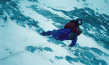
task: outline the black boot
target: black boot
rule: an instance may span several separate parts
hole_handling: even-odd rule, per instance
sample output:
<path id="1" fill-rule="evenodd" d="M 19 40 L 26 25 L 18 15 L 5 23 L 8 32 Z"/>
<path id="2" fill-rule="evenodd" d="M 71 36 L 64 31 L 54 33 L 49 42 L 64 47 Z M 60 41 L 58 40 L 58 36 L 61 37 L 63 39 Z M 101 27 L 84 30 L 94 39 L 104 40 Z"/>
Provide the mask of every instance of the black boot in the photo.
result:
<path id="1" fill-rule="evenodd" d="M 41 35 L 46 36 L 46 34 L 47 33 L 44 32 L 40 33 Z"/>

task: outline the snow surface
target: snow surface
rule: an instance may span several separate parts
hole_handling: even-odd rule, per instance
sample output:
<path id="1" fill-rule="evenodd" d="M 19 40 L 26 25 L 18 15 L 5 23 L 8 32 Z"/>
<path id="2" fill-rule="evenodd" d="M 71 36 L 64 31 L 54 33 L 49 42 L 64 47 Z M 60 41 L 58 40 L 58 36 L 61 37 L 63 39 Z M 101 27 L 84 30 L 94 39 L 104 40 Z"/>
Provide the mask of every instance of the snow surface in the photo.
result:
<path id="1" fill-rule="evenodd" d="M 43 4 L 48 6 L 49 7 L 56 9 L 68 11 L 72 10 L 74 7 L 81 8 L 88 7 L 92 9 L 94 9 L 94 11 L 101 13 L 105 13 L 109 15 L 109 7 L 108 9 L 109 4 L 109 0 L 38 0 L 39 2 Z"/>
<path id="2" fill-rule="evenodd" d="M 8 16 L 7 22 L 3 22 L 5 21 L 1 18 L 0 19 L 0 65 L 72 65 L 64 59 L 60 60 L 56 59 L 55 56 L 61 56 L 65 57 L 66 55 L 70 55 L 70 53 L 64 48 L 60 46 L 62 45 L 57 45 L 51 42 L 46 41 L 49 39 L 46 37 L 42 36 L 36 32 L 35 31 L 34 27 L 32 28 L 25 27 L 27 28 L 25 28 L 18 25 L 15 20 L 13 22 Z M 60 12 L 58 12 L 54 11 L 49 8 L 46 7 L 41 4 L 43 4 L 56 9 L 67 10 L 72 10 L 73 7 L 77 7 L 78 5 L 78 8 L 85 7 L 81 1 L 79 3 L 75 0 L 72 3 L 72 0 L 39 0 L 40 3 L 33 3 L 35 4 L 39 4 L 39 6 L 50 11 L 59 15 L 63 17 L 68 17 L 66 16 Z M 52 20 L 48 19 L 41 15 L 33 11 L 32 9 L 26 8 L 26 6 L 33 4 L 28 1 L 24 0 L 21 0 L 20 5 L 19 3 L 20 8 L 19 8 L 21 12 L 22 13 L 26 16 L 28 16 L 39 22 L 38 24 L 40 28 L 44 28 L 42 29 L 46 31 L 48 30 L 59 29 L 52 24 L 53 22 Z M 100 50 L 105 52 L 105 53 L 109 54 L 109 50 L 106 49 L 99 45 L 91 38 L 84 36 L 86 35 L 81 34 L 78 38 L 78 39 L 77 43 L 81 46 L 83 47 L 96 48 L 100 49 Z M 100 12 L 107 13 L 109 10 L 109 9 L 104 7 L 109 5 L 109 4 L 103 5 L 104 6 L 100 5 L 104 3 L 104 2 L 96 0 L 96 2 L 92 0 L 89 0 L 88 3 L 90 2 L 89 6 L 93 9 L 96 9 L 96 6 L 98 9 L 102 9 L 101 8 L 103 9 L 98 11 Z M 44 45 L 41 47 L 48 47 L 52 48 L 53 52 L 40 52 L 36 51 L 33 53 L 30 52 L 25 50 L 26 47 L 31 45 L 34 46 Z M 101 58 L 99 55 L 99 58 L 104 60 L 109 64 L 108 60 L 109 58 L 102 55 Z M 83 65 L 85 64 L 79 63 L 74 62 L 73 64 L 76 65 Z M 68 45 L 69 44 L 72 42 L 68 41 L 64 41 L 64 43 Z M 97 5 L 96 3 L 97 1 Z M 86 41 L 87 39 L 87 43 Z M 99 2 L 101 3 L 98 3 Z M 92 5 L 94 6 L 91 6 Z M 99 5 L 101 6 L 98 6 Z M 19 54 L 16 54 L 17 53 Z"/>
<path id="3" fill-rule="evenodd" d="M 45 64 L 49 65 L 47 64 L 52 65 L 60 65 L 60 63 L 61 62 L 66 62 L 61 65 L 63 65 L 70 64 L 68 65 L 72 65 L 67 62 L 68 61 L 62 60 L 60 62 L 57 59 L 56 61 L 54 58 L 56 54 L 57 55 L 62 55 L 64 56 L 68 54 L 66 49 L 62 48 L 59 46 L 55 45 L 52 43 L 47 42 L 47 38 L 44 37 L 40 35 L 34 31 L 30 29 L 26 28 L 24 28 L 16 24 L 15 21 L 10 21 L 12 20 L 8 19 L 7 23 L 0 22 L 2 23 L 0 25 L 4 25 L 4 27 L 0 27 L 1 34 L 0 39 L 1 42 L 0 47 L 1 45 L 0 54 L 1 52 L 0 57 L 0 59 L 2 59 L 8 56 L 10 56 L 9 52 L 12 51 L 11 53 L 13 56 L 10 57 L 0 61 L 3 61 L 1 62 L 0 63 L 0 65 L 38 65 L 36 64 L 45 65 Z M 26 46 L 37 46 L 42 45 L 48 43 L 50 43 L 44 46 L 50 47 L 52 48 L 54 52 L 52 53 L 53 52 L 46 53 L 46 52 L 41 54 L 37 52 L 35 53 L 31 53 L 27 51 L 25 51 L 22 53 L 15 55 L 12 54 L 14 54 L 22 51 L 25 50 Z M 49 59 L 54 59 L 55 61 L 55 64 L 52 64 L 50 61 L 49 63 Z M 9 50 L 4 50 L 7 49 Z M 42 62 L 43 60 L 43 64 Z M 8 63 L 5 63 L 6 62 Z M 38 62 L 40 63 L 37 63 Z"/>

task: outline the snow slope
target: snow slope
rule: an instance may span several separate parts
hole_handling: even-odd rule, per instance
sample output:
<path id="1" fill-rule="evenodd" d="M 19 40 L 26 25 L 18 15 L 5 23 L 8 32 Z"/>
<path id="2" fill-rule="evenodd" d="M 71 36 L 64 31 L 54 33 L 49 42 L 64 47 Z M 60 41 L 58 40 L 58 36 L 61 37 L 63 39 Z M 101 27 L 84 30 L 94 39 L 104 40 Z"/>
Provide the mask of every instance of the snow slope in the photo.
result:
<path id="1" fill-rule="evenodd" d="M 1 22 L 1 24 L 0 25 L 4 27 L 0 27 L 1 34 L 0 39 L 1 42 L 0 47 L 1 45 L 0 54 L 1 52 L 0 57 L 0 65 L 20 65 L 18 64 L 23 65 L 43 65 L 47 64 L 46 65 L 50 64 L 51 65 L 55 65 L 55 64 L 58 65 L 62 64 L 62 65 L 66 64 L 64 65 L 68 64 L 70 65 L 67 61 L 63 60 L 60 61 L 60 62 L 54 58 L 56 55 L 65 56 L 67 54 L 69 54 L 66 49 L 62 48 L 61 47 L 49 42 L 47 42 L 47 38 L 44 37 L 40 35 L 33 30 L 26 28 L 24 28 L 16 24 L 15 21 L 11 21 L 9 18 L 8 21 L 5 23 Z M 47 47 L 45 46 L 52 48 L 52 50 L 55 52 L 45 52 L 47 51 L 41 52 L 37 52 L 37 51 L 33 53 L 29 52 L 26 50 L 24 49 L 28 46 L 37 46 L 42 45 L 44 44 L 48 44 L 43 46 Z M 51 62 L 53 60 L 54 64 Z M 64 63 L 59 63 L 61 62 L 66 62 Z M 63 51 L 65 52 L 60 52 Z M 52 60 L 51 60 L 49 59 L 53 59 Z M 61 50 L 58 50 L 59 49 Z M 22 53 L 19 53 L 20 52 Z M 16 54 L 17 53 L 19 54 Z"/>
<path id="2" fill-rule="evenodd" d="M 50 0 L 38 0 L 40 3 L 52 8 L 62 10 L 69 11 L 73 9 L 75 8 L 73 7 L 81 8 L 88 7 L 92 9 L 96 12 L 108 14 L 109 16 L 109 9 L 108 8 L 109 4 L 109 0 L 95 0 L 97 1 L 93 0 L 52 0 L 54 1 Z"/>
<path id="3" fill-rule="evenodd" d="M 63 43 L 67 45 L 68 45 L 72 42 L 70 41 L 64 41 L 62 42 L 51 39 L 47 37 L 41 36 L 37 31 L 38 29 L 42 29 L 46 31 L 56 29 L 58 29 L 58 27 L 54 26 L 53 23 L 55 23 L 54 21 L 45 17 L 32 9 L 30 6 L 34 4 L 34 5 L 38 5 L 38 6 L 40 10 L 43 9 L 50 11 L 55 14 L 60 15 L 58 16 L 64 18 L 68 19 L 72 19 L 61 12 L 56 11 L 52 9 L 52 8 L 61 10 L 69 10 L 72 8 L 72 4 L 79 2 L 75 0 L 73 3 L 71 0 L 61 0 L 57 2 L 57 0 L 51 1 L 52 0 L 47 0 L 45 1 L 41 0 L 38 2 L 32 2 L 25 0 L 21 0 L 20 2 L 19 0 L 18 6 L 21 13 L 27 17 L 30 17 L 36 21 L 38 21 L 38 24 L 39 28 L 35 27 L 34 26 L 30 27 L 26 24 L 25 23 L 25 27 L 23 27 L 17 24 L 17 20 L 11 20 L 10 18 L 11 14 L 7 14 L 7 13 L 4 9 L 4 15 L 2 16 L 0 16 L 0 65 L 73 65 L 89 65 L 87 64 L 93 65 L 97 63 L 97 65 L 108 65 L 109 63 L 108 61 L 109 57 L 109 50 L 106 49 L 99 45 L 91 38 L 87 37 L 83 34 L 82 34 L 78 37 L 77 46 L 72 48 L 70 52 L 70 49 L 69 51 L 66 45 L 64 48 Z M 73 8 L 74 7 L 78 6 L 79 7 L 83 7 L 83 5 L 81 4 L 74 4 Z M 6 21 L 2 18 L 5 16 L 7 16 L 7 20 Z M 94 50 L 100 53 L 95 53 L 92 49 L 96 49 Z M 104 13 L 107 12 L 106 10 L 102 12 Z M 91 0 L 87 2 L 93 2 Z M 82 60 L 86 60 L 88 62 L 86 62 Z M 86 39 L 87 41 L 87 42 L 85 41 Z M 76 51 L 79 50 L 79 52 Z M 79 55 L 77 54 L 78 52 L 79 54 Z M 98 60 L 100 62 L 97 62 Z M 62 2 L 61 4 L 59 3 Z M 80 3 L 82 3 L 81 1 Z M 53 7 L 51 8 L 49 7 Z M 99 50 L 97 50 L 98 48 Z M 100 50 L 100 52 L 98 51 Z M 96 59 L 97 61 L 95 61 Z M 63 5 L 64 4 L 66 5 Z M 44 6 L 45 5 L 47 6 Z M 69 9 L 66 9 L 67 8 Z"/>

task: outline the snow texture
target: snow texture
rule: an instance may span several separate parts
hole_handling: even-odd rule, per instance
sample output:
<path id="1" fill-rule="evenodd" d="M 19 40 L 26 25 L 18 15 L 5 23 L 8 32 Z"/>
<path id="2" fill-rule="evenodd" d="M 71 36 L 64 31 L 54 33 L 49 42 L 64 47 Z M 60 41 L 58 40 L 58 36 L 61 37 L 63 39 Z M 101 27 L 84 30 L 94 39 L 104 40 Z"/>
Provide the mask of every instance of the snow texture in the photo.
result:
<path id="1" fill-rule="evenodd" d="M 109 29 L 109 8 L 107 8 L 109 5 L 109 0 L 72 0 L 24 0 L 0 0 L 0 65 L 109 65 L 109 61 L 108 63 L 109 57 L 109 33 L 108 35 Z M 83 25 L 79 28 L 81 28 L 83 32 L 82 33 L 78 38 L 78 40 L 75 46 L 71 48 L 67 47 L 71 42 L 70 40 L 62 41 L 58 41 L 52 38 L 50 38 L 46 36 L 41 36 L 40 34 L 41 32 L 50 30 L 63 28 L 63 26 L 71 20 L 77 18 L 81 18 L 83 21 Z"/>

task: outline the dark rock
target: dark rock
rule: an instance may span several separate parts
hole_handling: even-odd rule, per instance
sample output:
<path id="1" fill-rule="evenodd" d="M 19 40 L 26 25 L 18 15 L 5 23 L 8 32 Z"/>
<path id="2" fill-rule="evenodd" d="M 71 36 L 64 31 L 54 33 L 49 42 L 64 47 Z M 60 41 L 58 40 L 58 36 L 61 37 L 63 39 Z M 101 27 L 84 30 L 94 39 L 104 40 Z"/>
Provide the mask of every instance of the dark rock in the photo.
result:
<path id="1" fill-rule="evenodd" d="M 61 48 L 62 47 L 66 47 L 67 45 L 66 44 L 62 44 Z"/>
<path id="2" fill-rule="evenodd" d="M 92 52 L 88 51 L 85 51 L 84 54 L 87 58 L 91 60 L 91 59 L 95 58 L 95 57 Z"/>
<path id="3" fill-rule="evenodd" d="M 7 16 L 6 16 L 2 18 L 5 19 L 3 20 L 7 21 Z"/>
<path id="4" fill-rule="evenodd" d="M 37 47 L 34 47 L 35 50 L 37 50 Z"/>
<path id="5" fill-rule="evenodd" d="M 69 63 L 73 63 L 71 61 L 72 57 L 68 56 L 66 56 L 65 58 Z"/>
<path id="6" fill-rule="evenodd" d="M 84 1 L 86 2 L 86 0 L 81 0 Z"/>
<path id="7" fill-rule="evenodd" d="M 86 65 L 92 65 L 90 62 L 83 59 L 80 59 L 80 62 Z"/>
<path id="8" fill-rule="evenodd" d="M 72 63 L 73 60 L 73 62 L 77 62 L 80 61 L 76 58 L 73 58 L 69 56 L 66 56 L 65 59 L 70 63 Z"/>
<path id="9" fill-rule="evenodd" d="M 26 49 L 27 51 L 34 52 L 36 49 L 37 51 L 37 47 L 29 46 L 27 46 Z"/>
<path id="10" fill-rule="evenodd" d="M 101 64 L 102 65 L 108 65 L 104 60 L 100 60 Z"/>
<path id="11" fill-rule="evenodd" d="M 53 63 L 53 62 L 50 58 L 49 61 Z"/>
<path id="12" fill-rule="evenodd" d="M 81 58 L 85 61 L 89 61 L 89 60 L 84 54 L 84 52 L 81 52 L 80 54 Z"/>
<path id="13" fill-rule="evenodd" d="M 17 16 L 11 16 L 10 19 L 13 20 L 17 19 Z"/>
<path id="14" fill-rule="evenodd" d="M 55 56 L 55 58 L 59 59 L 59 60 L 64 58 L 62 56 L 58 57 L 60 56 Z"/>
<path id="15" fill-rule="evenodd" d="M 1 25 L 1 27 L 4 27 L 4 25 Z"/>
<path id="16" fill-rule="evenodd" d="M 78 0 L 77 0 L 78 2 L 80 1 Z"/>
<path id="17" fill-rule="evenodd" d="M 10 5 L 13 7 L 16 7 L 18 5 L 13 1 L 11 3 L 10 1 Z"/>
<path id="18" fill-rule="evenodd" d="M 12 53 L 11 51 L 10 54 Z"/>
<path id="19" fill-rule="evenodd" d="M 27 0 L 33 2 L 38 2 L 38 0 Z"/>
<path id="20" fill-rule="evenodd" d="M 39 50 L 43 52 L 43 48 L 42 47 L 38 47 L 38 51 Z"/>
<path id="21" fill-rule="evenodd" d="M 92 51 L 101 56 L 103 52 L 100 50 L 96 48 L 91 48 Z"/>
<path id="22" fill-rule="evenodd" d="M 7 4 L 5 4 L 2 6 L 5 11 L 8 15 L 11 15 L 13 13 L 12 10 L 15 10 Z"/>
<path id="23" fill-rule="evenodd" d="M 11 2 L 11 0 L 0 0 L 0 2 Z"/>
<path id="24" fill-rule="evenodd" d="M 75 51 L 74 55 L 77 56 L 79 56 L 79 50 L 78 49 L 76 50 Z"/>
<path id="25" fill-rule="evenodd" d="M 83 58 L 84 54 L 83 52 L 82 52 L 80 52 L 80 56 L 82 56 Z"/>
<path id="26" fill-rule="evenodd" d="M 34 46 L 27 46 L 26 49 L 27 51 L 31 51 L 29 50 Z"/>
<path id="27" fill-rule="evenodd" d="M 26 20 L 30 21 L 27 23 L 30 27 L 33 26 L 38 27 L 37 22 L 38 24 L 38 21 L 34 21 L 36 20 L 30 18 L 29 20 L 27 16 L 26 19 Z"/>
<path id="28" fill-rule="evenodd" d="M 51 48 L 47 47 L 45 47 L 44 50 L 53 52 L 53 50 Z"/>
<path id="29" fill-rule="evenodd" d="M 8 50 L 7 48 L 6 50 Z"/>
<path id="30" fill-rule="evenodd" d="M 35 50 L 35 48 L 33 46 L 31 49 L 31 52 L 34 52 Z"/>
<path id="31" fill-rule="evenodd" d="M 100 61 L 98 60 L 92 60 L 89 62 L 93 65 L 99 65 L 100 63 Z"/>
<path id="32" fill-rule="evenodd" d="M 5 14 L 3 12 L 3 8 L 0 8 L 0 15 L 1 15 Z"/>

